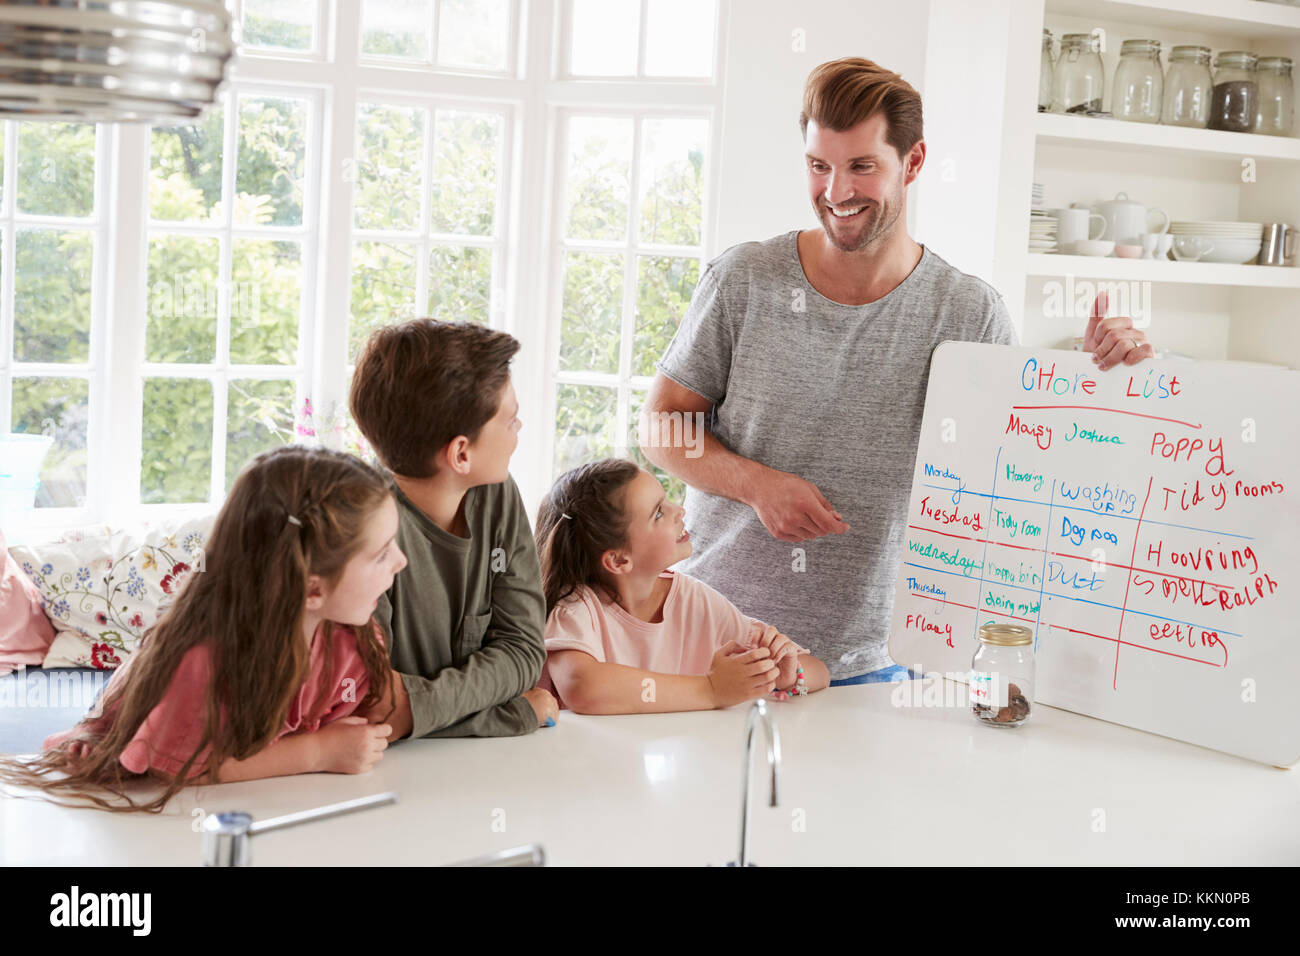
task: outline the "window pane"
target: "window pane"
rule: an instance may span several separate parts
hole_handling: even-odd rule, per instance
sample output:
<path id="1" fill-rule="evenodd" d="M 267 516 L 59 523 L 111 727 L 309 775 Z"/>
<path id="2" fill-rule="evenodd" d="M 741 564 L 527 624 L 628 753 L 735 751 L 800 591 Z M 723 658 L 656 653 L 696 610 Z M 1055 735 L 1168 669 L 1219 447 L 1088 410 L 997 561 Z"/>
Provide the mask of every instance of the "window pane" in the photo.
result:
<path id="1" fill-rule="evenodd" d="M 392 57 L 430 62 L 431 32 L 433 17 L 432 0 L 364 0 L 361 11 L 362 52 L 367 55 Z"/>
<path id="2" fill-rule="evenodd" d="M 435 246 L 431 249 L 427 315 L 443 321 L 475 321 L 487 324 L 490 318 L 491 298 L 491 269 L 492 251 L 487 248 Z"/>
<path id="3" fill-rule="evenodd" d="M 642 146 L 640 239 L 644 242 L 684 245 L 700 245 L 701 235 L 704 144 L 708 135 L 708 121 L 701 119 L 653 119 L 644 121 Z"/>
<path id="4" fill-rule="evenodd" d="M 89 414 L 89 382 L 79 378 L 14 377 L 11 431 L 50 434 L 55 440 L 43 463 L 35 503 L 37 507 L 79 507 L 85 504 L 87 480 L 87 426 Z"/>
<path id="5" fill-rule="evenodd" d="M 211 444 L 213 425 L 213 401 L 211 383 L 201 379 L 155 379 L 144 381 L 141 478 L 141 502 L 146 503 L 183 503 L 208 501 L 210 496 Z"/>
<path id="6" fill-rule="evenodd" d="M 493 70 L 505 70 L 509 32 L 509 0 L 441 0 L 438 23 L 438 65 Z"/>
<path id="7" fill-rule="evenodd" d="M 573 75 L 628 76 L 635 74 L 638 42 L 639 0 L 573 0 L 571 32 L 570 68 Z"/>
<path id="8" fill-rule="evenodd" d="M 631 120 L 597 117 L 574 117 L 569 124 L 566 236 L 576 239 L 624 239 L 627 231 L 632 125 Z"/>
<path id="9" fill-rule="evenodd" d="M 642 467 L 654 474 L 664 488 L 669 499 L 679 504 L 684 500 L 686 486 L 681 479 L 670 475 L 650 462 L 640 450 L 638 439 L 639 421 L 647 393 L 642 390 L 632 390 L 629 397 L 629 423 L 627 444 L 628 456 Z M 693 430 L 690 437 L 692 442 L 697 440 L 696 434 Z M 694 419 L 690 428 L 694 429 Z"/>
<path id="10" fill-rule="evenodd" d="M 617 391 L 611 388 L 593 386 L 561 385 L 557 390 L 557 426 L 552 479 L 570 469 L 613 454 L 613 438 L 617 404 Z"/>
<path id="11" fill-rule="evenodd" d="M 15 271 L 14 334 L 14 356 L 16 360 L 30 362 L 84 362 L 88 360 L 91 309 L 90 298 L 92 275 L 92 237 L 89 232 L 36 229 L 20 229 L 17 234 Z"/>
<path id="12" fill-rule="evenodd" d="M 715 24 L 715 4 L 710 0 L 648 0 L 645 74 L 654 76 L 709 77 L 712 73 Z"/>
<path id="13" fill-rule="evenodd" d="M 349 358 L 354 361 L 361 346 L 373 329 L 414 317 L 415 309 L 418 248 L 415 244 L 386 242 L 360 242 L 354 245 L 352 268 L 351 297 L 351 315 L 349 329 Z"/>
<path id="14" fill-rule="evenodd" d="M 498 114 L 438 110 L 436 115 L 432 204 L 432 231 L 489 236 L 493 233 L 499 143 L 502 117 Z"/>
<path id="15" fill-rule="evenodd" d="M 242 40 L 242 46 L 302 51 L 308 51 L 314 48 L 314 25 L 317 0 L 244 0 Z"/>
<path id="16" fill-rule="evenodd" d="M 619 365 L 619 344 L 623 278 L 623 256 L 571 253 L 566 258 L 562 315 L 560 369 L 617 373 Z"/>
<path id="17" fill-rule="evenodd" d="M 699 278 L 699 261 L 694 259 L 659 257 L 638 257 L 637 309 L 632 371 L 633 375 L 654 376 L 654 364 L 665 352 L 689 304 Z"/>
<path id="18" fill-rule="evenodd" d="M 220 256 L 218 239 L 165 234 L 150 239 L 148 265 L 149 299 L 145 359 L 151 362 L 206 363 L 215 359 L 216 331 L 219 303 L 218 271 Z"/>
<path id="19" fill-rule="evenodd" d="M 235 240 L 232 249 L 232 277 L 230 311 L 230 357 L 233 364 L 292 365 L 297 362 L 301 277 L 302 268 L 300 243 L 288 241 Z"/>
<path id="20" fill-rule="evenodd" d="M 186 220 L 197 221 L 219 218 L 221 214 L 222 164 L 224 109 L 218 105 L 212 107 L 197 125 L 154 128 L 151 135 L 150 214 L 156 220 Z"/>
<path id="21" fill-rule="evenodd" d="M 421 174 L 424 167 L 423 147 L 427 111 L 416 108 L 363 104 L 358 109 L 358 153 L 355 178 L 355 223 L 357 227 L 409 231 L 418 229 L 421 204 Z"/>
<path id="22" fill-rule="evenodd" d="M 38 215 L 88 217 L 94 212 L 95 126 L 89 124 L 22 122 L 18 124 L 18 158 L 17 181 L 19 211 Z"/>
<path id="23" fill-rule="evenodd" d="M 263 97 L 241 97 L 239 103 L 239 142 L 237 159 L 235 221 L 244 224 L 301 225 L 302 205 L 305 182 L 306 134 L 308 104 L 303 100 Z"/>
<path id="24" fill-rule="evenodd" d="M 242 468 L 259 452 L 288 443 L 293 440 L 295 382 L 287 380 L 259 380 L 237 379 L 229 383 L 227 418 L 228 422 L 225 485 L 227 492 Z"/>

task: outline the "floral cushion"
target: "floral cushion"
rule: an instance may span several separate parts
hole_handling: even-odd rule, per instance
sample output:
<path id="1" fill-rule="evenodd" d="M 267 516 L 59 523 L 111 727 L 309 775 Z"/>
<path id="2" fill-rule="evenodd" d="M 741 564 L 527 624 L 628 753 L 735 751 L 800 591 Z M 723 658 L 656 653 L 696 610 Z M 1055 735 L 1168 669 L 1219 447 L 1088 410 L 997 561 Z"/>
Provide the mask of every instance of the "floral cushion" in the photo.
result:
<path id="1" fill-rule="evenodd" d="M 171 600 L 186 575 L 203 570 L 203 550 L 216 515 L 207 514 L 132 532 L 102 527 L 70 532 L 56 543 L 10 548 L 11 555 L 39 590 L 45 611 L 57 633 L 41 666 L 46 667 L 75 666 L 114 669 L 125 662 Z"/>

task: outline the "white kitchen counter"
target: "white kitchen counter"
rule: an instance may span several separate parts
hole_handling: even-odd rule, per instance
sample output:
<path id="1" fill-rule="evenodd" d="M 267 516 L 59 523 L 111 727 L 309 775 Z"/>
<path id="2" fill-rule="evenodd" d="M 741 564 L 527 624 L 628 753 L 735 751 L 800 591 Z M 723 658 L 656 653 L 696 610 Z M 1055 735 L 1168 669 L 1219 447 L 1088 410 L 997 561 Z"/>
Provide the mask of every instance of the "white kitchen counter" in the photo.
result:
<path id="1" fill-rule="evenodd" d="M 965 708 L 897 708 L 890 703 L 897 685 L 876 684 L 830 689 L 801 700 L 773 704 L 784 752 L 779 809 L 767 808 L 762 733 L 756 736 L 751 854 L 759 865 L 995 864 L 1300 865 L 1300 769 L 1282 770 L 1037 704 L 1029 724 L 1016 730 L 979 726 Z M 195 865 L 202 839 L 193 811 L 246 810 L 259 819 L 388 790 L 398 791 L 401 803 L 252 838 L 254 865 L 421 865 L 451 862 L 526 843 L 542 843 L 551 865 L 718 865 L 737 858 L 743 725 L 748 707 L 723 711 L 591 718 L 563 712 L 557 726 L 520 738 L 409 741 L 389 749 L 379 767 L 366 776 L 314 775 L 205 787 L 184 792 L 159 816 L 61 808 L 26 798 L 0 800 L 0 862 L 9 865 Z"/>

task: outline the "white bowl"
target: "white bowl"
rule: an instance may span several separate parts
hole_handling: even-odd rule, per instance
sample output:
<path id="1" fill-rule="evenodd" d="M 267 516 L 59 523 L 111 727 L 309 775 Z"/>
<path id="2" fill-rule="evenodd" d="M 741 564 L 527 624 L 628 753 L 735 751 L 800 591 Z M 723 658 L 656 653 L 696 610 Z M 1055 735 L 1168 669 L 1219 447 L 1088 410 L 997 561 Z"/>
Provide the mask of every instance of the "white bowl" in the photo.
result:
<path id="1" fill-rule="evenodd" d="M 1115 246 L 1114 252 L 1116 256 L 1121 258 L 1136 259 L 1142 257 L 1143 249 L 1141 245 L 1120 244 Z"/>
<path id="2" fill-rule="evenodd" d="M 1209 262 L 1240 264 L 1251 262 L 1257 258 L 1262 244 L 1262 239 L 1241 240 L 1209 237 L 1214 246 L 1211 251 L 1202 257 L 1200 261 Z"/>
<path id="3" fill-rule="evenodd" d="M 1073 252 L 1078 255 L 1097 257 L 1109 256 L 1115 250 L 1115 243 L 1110 240 L 1088 239 L 1075 240 Z"/>

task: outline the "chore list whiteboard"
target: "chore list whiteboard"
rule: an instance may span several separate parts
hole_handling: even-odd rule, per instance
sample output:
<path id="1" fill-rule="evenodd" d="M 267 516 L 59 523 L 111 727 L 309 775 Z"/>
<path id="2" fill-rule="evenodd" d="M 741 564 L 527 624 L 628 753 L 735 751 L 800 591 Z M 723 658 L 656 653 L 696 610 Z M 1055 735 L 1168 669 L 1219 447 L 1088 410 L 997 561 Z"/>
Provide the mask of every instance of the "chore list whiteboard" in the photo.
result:
<path id="1" fill-rule="evenodd" d="M 1099 371 L 1087 353 L 948 342 L 933 354 L 890 635 L 890 654 L 899 665 L 963 675 L 969 670 L 980 624 L 1017 623 L 1033 630 L 1037 665 L 1036 701 L 1281 767 L 1300 760 L 1300 628 L 1296 615 L 1300 575 L 1300 372 L 1223 363 L 1163 360 Z"/>

